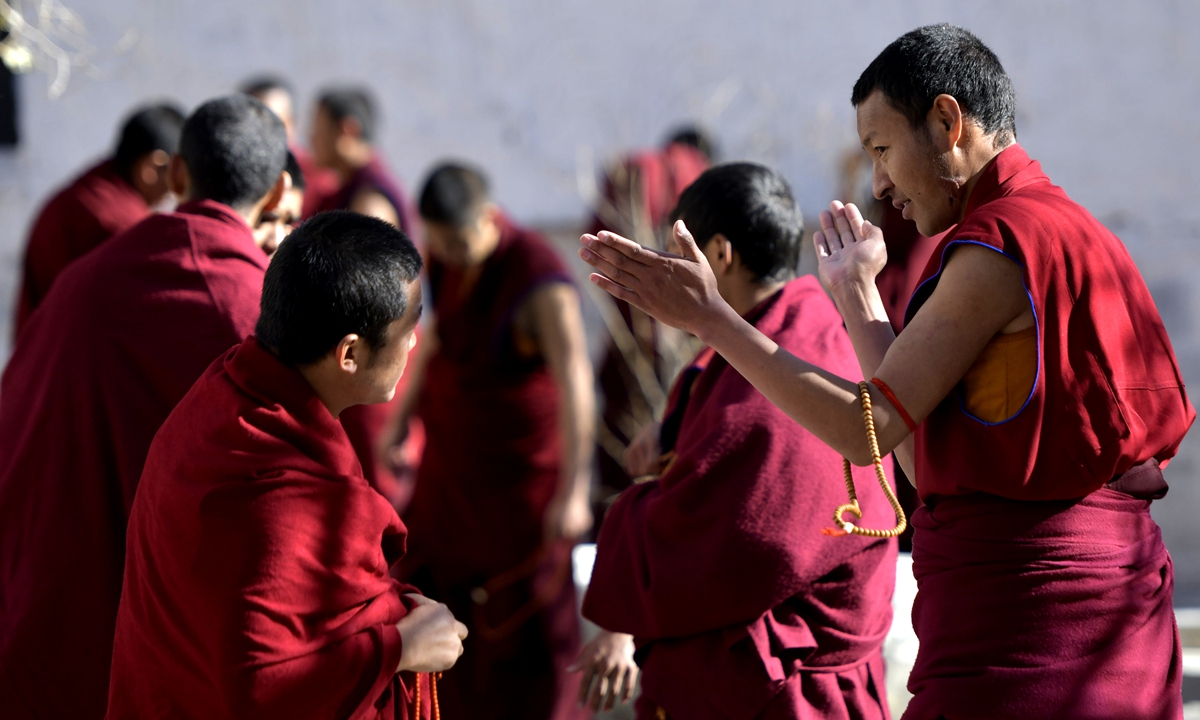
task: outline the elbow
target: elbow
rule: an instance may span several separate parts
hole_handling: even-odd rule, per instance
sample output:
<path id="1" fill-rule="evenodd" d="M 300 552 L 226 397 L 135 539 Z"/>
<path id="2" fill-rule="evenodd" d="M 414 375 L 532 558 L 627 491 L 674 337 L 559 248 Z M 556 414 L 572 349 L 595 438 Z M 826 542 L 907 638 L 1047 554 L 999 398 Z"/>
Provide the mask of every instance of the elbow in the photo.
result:
<path id="1" fill-rule="evenodd" d="M 853 466 L 860 467 L 865 467 L 873 465 L 873 458 L 868 449 L 865 448 L 859 451 L 843 455 Z"/>

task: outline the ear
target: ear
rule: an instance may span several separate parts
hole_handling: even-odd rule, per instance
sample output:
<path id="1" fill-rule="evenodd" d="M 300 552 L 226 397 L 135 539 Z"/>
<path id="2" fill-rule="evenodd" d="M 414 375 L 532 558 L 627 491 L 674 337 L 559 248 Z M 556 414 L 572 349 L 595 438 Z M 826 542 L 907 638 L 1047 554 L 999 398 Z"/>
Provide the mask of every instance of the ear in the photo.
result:
<path id="1" fill-rule="evenodd" d="M 338 369 L 342 372 L 351 375 L 357 372 L 359 368 L 364 366 L 364 343 L 361 337 L 356 334 L 352 333 L 345 336 L 340 340 L 335 348 L 335 358 Z"/>
<path id="2" fill-rule="evenodd" d="M 272 188 L 265 197 L 265 201 L 261 212 L 271 211 L 275 209 L 292 186 L 292 180 L 288 172 L 284 170 L 280 174 Z"/>
<path id="3" fill-rule="evenodd" d="M 189 197 L 191 183 L 190 174 L 186 164 L 180 155 L 176 154 L 171 157 L 168 172 L 168 184 L 170 191 L 182 200 Z"/>
<path id="4" fill-rule="evenodd" d="M 927 117 L 927 124 L 934 142 L 935 147 L 941 152 L 946 152 L 959 145 L 964 133 L 964 118 L 960 107 L 957 101 L 952 95 L 942 94 L 936 97 Z"/>
<path id="5" fill-rule="evenodd" d="M 728 274 L 734 270 L 734 262 L 735 256 L 732 244 L 722 233 L 716 233 L 709 242 L 714 245 L 716 252 L 715 260 L 713 263 L 713 271 L 717 274 Z"/>

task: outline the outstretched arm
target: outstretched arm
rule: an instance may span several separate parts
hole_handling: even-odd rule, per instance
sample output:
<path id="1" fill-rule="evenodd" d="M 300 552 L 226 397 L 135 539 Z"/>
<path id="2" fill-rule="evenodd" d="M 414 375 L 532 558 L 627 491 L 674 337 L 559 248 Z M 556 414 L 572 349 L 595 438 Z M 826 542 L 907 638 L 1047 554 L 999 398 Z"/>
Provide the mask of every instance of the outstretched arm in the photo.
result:
<path id="1" fill-rule="evenodd" d="M 832 287 L 847 324 L 865 370 L 880 356 L 875 376 L 885 381 L 918 424 L 947 396 L 992 337 L 1029 310 L 1019 266 L 998 252 L 976 246 L 964 246 L 952 255 L 933 294 L 901 335 L 890 342 L 887 335 L 874 329 L 876 319 L 862 307 L 871 304 L 869 287 L 886 254 L 880 229 L 864 222 L 854 206 L 834 207 L 831 215 L 845 221 L 846 232 L 823 232 L 817 248 L 823 280 Z M 713 348 L 784 412 L 856 465 L 869 465 L 856 384 L 793 357 L 742 319 L 718 294 L 714 275 L 683 222 L 676 223 L 674 233 L 683 255 L 657 252 L 610 233 L 583 236 L 580 256 L 598 271 L 590 280 L 617 297 L 627 301 L 663 322 L 693 333 Z M 875 422 L 881 453 L 891 452 L 910 434 L 906 424 L 888 401 L 872 387 Z"/>

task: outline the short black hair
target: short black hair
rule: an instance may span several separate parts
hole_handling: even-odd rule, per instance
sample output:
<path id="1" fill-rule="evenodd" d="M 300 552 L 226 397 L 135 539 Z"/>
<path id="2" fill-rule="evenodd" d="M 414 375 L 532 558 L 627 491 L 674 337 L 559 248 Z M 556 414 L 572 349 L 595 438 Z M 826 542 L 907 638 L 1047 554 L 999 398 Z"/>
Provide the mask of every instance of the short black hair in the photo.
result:
<path id="1" fill-rule="evenodd" d="M 709 169 L 684 190 L 672 215 L 672 221 L 683 219 L 701 249 L 717 234 L 723 235 L 737 252 L 743 264 L 754 274 L 756 281 L 790 280 L 795 277 L 803 234 L 803 216 L 784 177 L 769 168 L 755 163 L 741 162 L 719 165 Z"/>
<path id="2" fill-rule="evenodd" d="M 180 137 L 185 118 L 183 111 L 177 105 L 170 103 L 163 103 L 142 108 L 134 112 L 123 125 L 113 156 L 114 167 L 122 177 L 131 180 L 132 167 L 138 160 L 149 153 L 160 150 L 170 155 L 178 152 Z"/>
<path id="3" fill-rule="evenodd" d="M 209 199 L 237 208 L 258 202 L 270 190 L 286 166 L 288 149 L 286 133 L 282 121 L 257 99 L 245 94 L 233 94 L 205 102 L 184 122 L 179 152 L 187 167 L 192 186 L 192 194 L 197 199 Z"/>
<path id="4" fill-rule="evenodd" d="M 677 144 L 686 145 L 694 148 L 704 156 L 710 163 L 716 161 L 718 153 L 716 144 L 711 134 L 697 125 L 687 124 L 675 128 L 668 136 L 667 145 Z"/>
<path id="5" fill-rule="evenodd" d="M 273 91 L 285 92 L 289 97 L 294 95 L 294 89 L 290 82 L 280 76 L 271 74 L 262 74 L 250 78 L 242 83 L 239 87 L 239 91 L 245 94 L 257 97 Z"/>
<path id="6" fill-rule="evenodd" d="M 419 253 L 405 233 L 385 221 L 349 211 L 337 210 L 320 213 L 305 221 L 285 239 L 273 257 L 265 275 L 261 303 L 261 313 L 255 330 L 259 341 L 286 364 L 294 367 L 311 364 L 327 355 L 346 334 L 356 333 L 373 349 L 388 344 L 387 327 L 406 313 L 409 287 L 417 281 L 423 264 Z"/>
<path id="7" fill-rule="evenodd" d="M 287 154 L 287 160 L 285 168 L 291 178 L 293 188 L 300 191 L 306 190 L 306 180 L 302 169 L 295 155 L 289 150 Z"/>
<path id="8" fill-rule="evenodd" d="M 371 93 L 367 89 L 359 87 L 337 87 L 324 90 L 319 97 L 318 104 L 326 110 L 334 121 L 338 123 L 349 117 L 357 121 L 360 127 L 362 139 L 367 142 L 373 142 L 376 132 L 376 120 L 375 103 Z"/>
<path id="9" fill-rule="evenodd" d="M 430 173 L 423 186 L 419 201 L 419 213 L 424 220 L 463 228 L 477 220 L 480 208 L 488 201 L 490 194 L 489 182 L 481 170 L 463 163 L 447 162 L 438 166 Z"/>
<path id="10" fill-rule="evenodd" d="M 863 72 L 853 87 L 851 102 L 856 107 L 877 90 L 883 93 L 889 104 L 906 117 L 914 128 L 922 126 L 937 96 L 946 93 L 956 99 L 964 115 L 975 120 L 987 134 L 995 134 L 996 147 L 1006 146 L 1016 139 L 1015 111 L 1016 101 L 1012 82 L 996 55 L 977 37 L 965 29 L 948 24 L 923 26 L 905 34 L 886 47 Z"/>

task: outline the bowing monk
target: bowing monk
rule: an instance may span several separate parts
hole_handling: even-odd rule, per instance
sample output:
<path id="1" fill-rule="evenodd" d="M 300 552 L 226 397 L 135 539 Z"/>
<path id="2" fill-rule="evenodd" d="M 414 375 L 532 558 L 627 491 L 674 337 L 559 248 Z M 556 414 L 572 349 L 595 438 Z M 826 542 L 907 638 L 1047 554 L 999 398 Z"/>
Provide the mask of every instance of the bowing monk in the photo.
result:
<path id="1" fill-rule="evenodd" d="M 303 206 L 299 217 L 306 218 L 314 214 L 323 203 L 339 189 L 340 181 L 336 172 L 318 164 L 312 154 L 299 143 L 296 129 L 294 91 L 292 85 L 283 78 L 272 75 L 262 75 L 246 81 L 239 87 L 242 92 L 258 99 L 281 119 L 287 132 L 290 150 L 295 157 L 301 173 L 292 173 L 293 186 L 302 181 L 306 189 Z M 301 174 L 304 180 L 297 180 Z"/>
<path id="2" fill-rule="evenodd" d="M 593 381 L 576 290 L 562 261 L 541 237 L 512 223 L 489 198 L 487 181 L 478 169 L 449 163 L 434 170 L 421 192 L 420 211 L 427 230 L 433 321 L 401 411 L 401 419 L 416 412 L 424 423 L 426 440 L 413 499 L 405 515 L 413 539 L 402 569 L 405 577 L 443 601 L 471 628 L 472 640 L 455 672 L 447 674 L 443 703 L 448 718 L 562 719 L 580 716 L 574 702 L 579 677 L 565 671 L 579 649 L 579 629 L 570 562 L 571 545 L 591 526 L 589 498 L 594 400 Z"/>
<path id="3" fill-rule="evenodd" d="M 404 553 L 406 529 L 394 510 L 367 482 L 337 415 L 350 405 L 388 401 L 405 368 L 421 312 L 420 255 L 405 235 L 386 222 L 339 210 L 320 215 L 295 230 L 271 262 L 264 281 L 256 333 L 214 361 L 166 420 L 151 446 L 129 522 L 126 570 L 116 632 L 107 718 L 387 718 L 428 718 L 437 711 L 436 680 L 414 674 L 448 670 L 461 654 L 466 630 L 445 608 L 390 577 L 388 569 Z"/>
<path id="4" fill-rule="evenodd" d="M 153 215 L 67 267 L 31 320 L 0 380 L 0 558 L 0 705 L 6 718 L 100 718 L 105 710 L 113 636 L 125 554 L 126 523 L 150 442 L 169 412 L 214 359 L 253 331 L 267 258 L 255 242 L 252 228 L 286 191 L 286 137 L 281 122 L 259 102 L 242 94 L 208 101 L 187 118 L 170 170 L 170 186 L 183 202 L 175 213 Z"/>
<path id="5" fill-rule="evenodd" d="M 143 219 L 169 195 L 168 168 L 170 155 L 176 152 L 184 116 L 175 106 L 166 104 L 148 107 L 133 114 L 125 123 L 113 155 L 94 166 L 57 193 L 41 210 L 32 227 L 26 247 L 13 336 L 19 335 L 33 311 L 45 298 L 54 280 L 65 267 L 112 236 L 127 229 Z"/>
<path id="6" fill-rule="evenodd" d="M 705 349 L 676 380 L 663 421 L 645 430 L 632 444 L 627 463 L 631 476 L 658 475 L 626 490 L 610 509 L 601 528 L 596 561 L 582 612 L 604 630 L 582 650 L 577 666 L 583 671 L 580 699 L 596 709 L 609 709 L 615 697 L 629 698 L 640 664 L 643 688 L 636 707 L 638 718 L 887 718 L 882 643 L 890 624 L 897 541 L 885 538 L 837 538 L 820 535 L 830 509 L 845 501 L 840 456 L 781 412 L 712 349 Z M 851 379 L 861 375 L 840 315 L 814 276 L 795 277 L 803 231 L 801 215 L 783 178 L 761 164 L 737 163 L 710 168 L 683 193 L 674 215 L 688 225 L 714 272 L 718 293 L 745 321 L 796 357 Z M 867 505 L 867 522 L 880 526 L 890 519 L 890 507 L 879 501 Z M 859 471 L 857 478 L 866 486 L 873 475 Z"/>
<path id="7" fill-rule="evenodd" d="M 904 718 L 1178 718 L 1181 714 L 1181 652 L 1172 610 L 1173 567 L 1148 506 L 1168 490 L 1159 468 L 1173 456 L 1194 418 L 1170 343 L 1145 283 L 1121 242 L 1050 180 L 1016 141 L 1014 86 L 993 52 L 967 30 L 941 24 L 913 30 L 887 47 L 865 70 L 853 89 L 860 140 L 874 162 L 874 194 L 891 200 L 927 236 L 945 233 L 909 306 L 904 331 L 894 335 L 873 280 L 886 261 L 882 233 L 850 206 L 833 203 L 815 239 L 820 272 L 846 323 L 869 388 L 879 451 L 896 450 L 926 505 L 914 513 L 913 562 L 919 589 L 912 616 L 921 647 L 908 685 L 914 696 Z M 857 465 L 870 461 L 859 394 L 854 382 L 796 357 L 748 324 L 719 296 L 710 265 L 682 222 L 675 229 L 682 257 L 657 255 L 616 236 L 584 237 L 583 257 L 601 272 L 592 280 L 665 322 L 693 331 L 793 419 Z"/>

